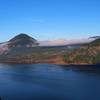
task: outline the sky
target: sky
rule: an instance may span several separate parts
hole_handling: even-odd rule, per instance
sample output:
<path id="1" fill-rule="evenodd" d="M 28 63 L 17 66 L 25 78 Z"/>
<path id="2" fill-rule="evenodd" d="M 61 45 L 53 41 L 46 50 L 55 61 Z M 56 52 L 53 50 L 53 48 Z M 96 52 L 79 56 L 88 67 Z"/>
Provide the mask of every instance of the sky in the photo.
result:
<path id="1" fill-rule="evenodd" d="M 100 36 L 100 0 L 0 0 L 0 42 L 2 42 L 6 41 L 19 34 L 20 33 L 25 33 L 33 37 L 38 40 L 42 41 L 43 40 L 47 40 L 66 39 L 76 39 L 85 38 L 93 36 Z"/>

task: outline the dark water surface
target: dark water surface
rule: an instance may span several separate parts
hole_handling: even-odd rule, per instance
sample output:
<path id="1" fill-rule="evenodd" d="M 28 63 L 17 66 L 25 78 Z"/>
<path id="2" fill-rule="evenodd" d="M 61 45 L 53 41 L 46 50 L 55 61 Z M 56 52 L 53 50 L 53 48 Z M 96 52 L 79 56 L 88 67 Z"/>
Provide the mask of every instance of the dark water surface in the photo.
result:
<path id="1" fill-rule="evenodd" d="M 3 100 L 100 100 L 100 70 L 99 66 L 94 65 L 96 66 L 82 67 L 72 66 L 66 67 L 55 65 L 43 64 L 39 64 L 27 65 L 21 64 L 13 65 L 15 64 L 10 65 L 4 64 L 0 64 L 0 95 L 2 99 Z"/>

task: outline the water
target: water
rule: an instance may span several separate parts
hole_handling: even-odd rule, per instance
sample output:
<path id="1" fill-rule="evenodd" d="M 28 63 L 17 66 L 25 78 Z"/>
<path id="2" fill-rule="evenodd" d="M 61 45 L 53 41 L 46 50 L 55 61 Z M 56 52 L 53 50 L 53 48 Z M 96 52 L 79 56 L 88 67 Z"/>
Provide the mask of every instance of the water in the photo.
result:
<path id="1" fill-rule="evenodd" d="M 10 65 L 4 64 L 0 64 L 0 95 L 2 99 L 3 100 L 100 100 L 100 68 L 95 66 L 83 67 L 72 66 L 66 67 L 56 65 L 44 64 L 39 64 L 27 65 L 22 64 L 13 65 L 15 64 Z"/>

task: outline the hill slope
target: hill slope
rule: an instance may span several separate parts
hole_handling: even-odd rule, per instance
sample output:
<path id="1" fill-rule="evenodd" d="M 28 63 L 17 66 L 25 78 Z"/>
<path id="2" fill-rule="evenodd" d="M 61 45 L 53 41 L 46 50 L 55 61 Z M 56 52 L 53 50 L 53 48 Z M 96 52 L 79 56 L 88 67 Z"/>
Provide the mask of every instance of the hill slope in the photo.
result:
<path id="1" fill-rule="evenodd" d="M 100 38 L 97 38 L 97 39 L 90 43 L 89 45 L 92 46 L 100 46 Z"/>
<path id="2" fill-rule="evenodd" d="M 87 45 L 85 46 L 80 47 L 82 48 L 77 49 L 74 51 L 68 54 L 64 55 L 64 58 L 63 58 L 66 63 L 71 64 L 98 64 L 96 63 L 100 64 L 100 38 L 97 39 L 93 41 Z"/>

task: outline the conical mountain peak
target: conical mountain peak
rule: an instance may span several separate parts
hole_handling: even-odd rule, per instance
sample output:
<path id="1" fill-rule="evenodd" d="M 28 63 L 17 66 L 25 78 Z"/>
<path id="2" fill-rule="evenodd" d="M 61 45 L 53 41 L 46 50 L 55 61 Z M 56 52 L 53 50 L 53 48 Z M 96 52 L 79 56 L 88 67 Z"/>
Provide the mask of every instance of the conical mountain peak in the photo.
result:
<path id="1" fill-rule="evenodd" d="M 24 33 L 20 33 L 20 34 L 16 36 L 10 40 L 9 41 L 9 47 L 33 47 L 38 45 L 38 44 L 37 40 Z"/>

